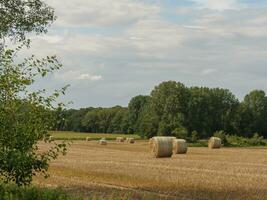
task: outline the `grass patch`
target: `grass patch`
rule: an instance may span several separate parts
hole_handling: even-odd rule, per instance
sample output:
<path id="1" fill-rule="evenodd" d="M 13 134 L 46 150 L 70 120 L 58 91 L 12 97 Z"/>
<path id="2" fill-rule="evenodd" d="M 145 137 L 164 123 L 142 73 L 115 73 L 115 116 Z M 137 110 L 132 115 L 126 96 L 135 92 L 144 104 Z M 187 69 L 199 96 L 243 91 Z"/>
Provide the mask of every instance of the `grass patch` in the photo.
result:
<path id="1" fill-rule="evenodd" d="M 75 198 L 66 194 L 62 191 L 58 189 L 41 188 L 32 186 L 28 187 L 19 187 L 15 185 L 7 184 L 2 184 L 4 183 L 0 184 L 0 200 L 79 200 L 82 198 Z"/>
<path id="2" fill-rule="evenodd" d="M 96 133 L 84 133 L 80 132 L 64 131 L 51 131 L 50 134 L 57 140 L 84 140 L 87 138 L 85 137 L 90 137 L 94 140 L 98 140 L 102 138 L 106 138 L 108 140 L 113 140 L 117 138 L 118 137 L 128 137 L 135 138 L 136 140 L 140 139 L 140 136 L 136 135 L 124 134 L 114 134 Z"/>

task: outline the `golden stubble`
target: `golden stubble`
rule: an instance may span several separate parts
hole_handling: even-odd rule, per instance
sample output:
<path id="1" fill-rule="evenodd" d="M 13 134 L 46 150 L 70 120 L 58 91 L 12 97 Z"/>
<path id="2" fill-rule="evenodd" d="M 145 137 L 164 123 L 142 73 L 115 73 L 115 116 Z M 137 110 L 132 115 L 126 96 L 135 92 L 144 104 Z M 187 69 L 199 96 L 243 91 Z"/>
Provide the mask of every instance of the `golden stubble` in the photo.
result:
<path id="1" fill-rule="evenodd" d="M 49 186 L 67 188 L 73 193 L 78 193 L 85 196 L 88 195 L 111 193 L 117 191 L 119 195 L 129 194 L 126 199 L 146 199 L 149 195 L 153 199 L 257 199 L 262 200 L 267 199 L 267 148 L 224 148 L 220 149 L 198 148 L 189 148 L 187 154 L 183 155 L 175 155 L 171 158 L 153 158 L 149 152 L 149 143 L 146 141 L 139 141 L 134 144 L 108 142 L 108 146 L 101 146 L 95 141 L 86 142 L 84 141 L 77 141 L 72 144 L 67 155 L 61 157 L 52 163 L 50 170 L 51 177 L 46 180 L 40 177 L 35 178 L 35 183 L 44 186 Z M 40 149 L 46 149 L 47 145 L 41 142 Z"/>

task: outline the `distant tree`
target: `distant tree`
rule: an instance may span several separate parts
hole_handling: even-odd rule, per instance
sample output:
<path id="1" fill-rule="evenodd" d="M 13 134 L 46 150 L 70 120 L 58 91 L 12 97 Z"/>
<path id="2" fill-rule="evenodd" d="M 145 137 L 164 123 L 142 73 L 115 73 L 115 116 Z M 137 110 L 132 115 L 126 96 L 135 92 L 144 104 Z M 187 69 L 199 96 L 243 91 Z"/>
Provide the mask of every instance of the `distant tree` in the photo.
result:
<path id="1" fill-rule="evenodd" d="M 114 132 L 119 133 L 117 132 L 124 133 L 128 128 L 128 122 L 127 109 L 119 106 L 115 106 L 117 107 L 107 108 L 97 108 L 89 110 L 82 120 L 82 125 L 85 129 L 87 132 L 102 133 L 112 133 Z"/>
<path id="2" fill-rule="evenodd" d="M 167 81 L 169 82 L 164 82 L 154 88 L 154 89 L 151 93 L 151 108 L 156 115 L 159 120 L 159 124 L 158 135 L 171 135 L 174 130 L 179 127 L 184 126 L 186 117 L 188 110 L 188 104 L 190 97 L 189 91 L 183 84 L 172 81 Z"/>
<path id="3" fill-rule="evenodd" d="M 140 95 L 131 99 L 128 106 L 129 114 L 129 132 L 133 133 L 138 131 L 139 124 L 137 123 L 140 121 L 139 118 L 144 109 L 144 108 L 148 102 L 150 97 L 148 96 L 144 96 Z"/>
<path id="4" fill-rule="evenodd" d="M 6 50 L 0 51 L 0 178 L 6 182 L 14 182 L 18 185 L 27 185 L 32 181 L 32 177 L 38 173 L 42 173 L 45 175 L 51 160 L 56 159 L 59 153 L 66 153 L 66 144 L 55 144 L 47 151 L 39 151 L 38 141 L 44 140 L 48 143 L 49 135 L 48 130 L 55 126 L 57 120 L 54 114 L 57 109 L 62 107 L 64 104 L 56 104 L 56 100 L 60 93 L 64 94 L 66 87 L 59 91 L 55 91 L 51 96 L 47 96 L 44 89 L 36 92 L 30 92 L 29 88 L 37 77 L 44 77 L 48 74 L 62 67 L 57 61 L 55 57 L 49 57 L 39 60 L 33 56 L 25 60 L 19 64 L 14 60 L 21 47 L 19 47 L 15 50 Z"/>
<path id="5" fill-rule="evenodd" d="M 138 128 L 137 133 L 143 138 L 150 138 L 157 135 L 158 133 L 159 122 L 159 118 L 151 107 L 151 103 L 150 102 L 144 107 L 143 111 L 140 114 L 138 122 Z"/>
<path id="6" fill-rule="evenodd" d="M 224 130 L 230 132 L 234 132 L 234 124 L 239 104 L 238 100 L 236 98 L 230 91 L 223 89 L 215 88 L 215 89 L 194 87 L 189 89 L 191 94 L 189 104 L 188 111 L 186 119 L 185 127 L 187 127 L 190 133 L 191 131 L 196 130 L 201 138 L 206 138 L 212 136 L 213 133 L 218 130 Z"/>
<path id="7" fill-rule="evenodd" d="M 241 104 L 239 110 L 239 118 L 238 123 L 237 125 L 239 134 L 241 134 L 245 136 L 250 137 L 256 132 L 260 133 L 267 137 L 267 123 L 266 125 L 267 117 L 267 98 L 264 91 L 259 90 L 255 90 L 246 95 L 244 99 L 244 100 Z"/>

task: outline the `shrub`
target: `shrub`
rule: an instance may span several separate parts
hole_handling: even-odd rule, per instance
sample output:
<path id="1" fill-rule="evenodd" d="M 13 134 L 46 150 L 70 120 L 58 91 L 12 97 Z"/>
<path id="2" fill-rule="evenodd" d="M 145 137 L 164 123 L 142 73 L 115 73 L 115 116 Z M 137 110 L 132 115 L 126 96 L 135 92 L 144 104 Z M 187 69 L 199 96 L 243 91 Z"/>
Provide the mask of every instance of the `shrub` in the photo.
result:
<path id="1" fill-rule="evenodd" d="M 197 142 L 198 138 L 199 140 L 198 132 L 197 131 L 193 131 L 191 134 L 191 139 L 190 137 L 191 142 Z"/>
<path id="2" fill-rule="evenodd" d="M 38 188 L 39 187 L 19 187 L 15 185 L 7 184 L 0 184 L 0 200 L 74 200 L 74 198 L 66 194 L 58 189 Z M 75 198 L 76 200 L 79 198 Z"/>
<path id="3" fill-rule="evenodd" d="M 180 128 L 176 128 L 173 132 L 172 130 L 172 135 L 180 139 L 188 139 L 188 130 L 187 129 L 183 127 L 178 127 Z"/>
<path id="4" fill-rule="evenodd" d="M 13 182 L 20 186 L 30 184 L 34 175 L 38 173 L 42 174 L 46 177 L 50 162 L 58 157 L 61 153 L 65 154 L 67 145 L 66 143 L 57 144 L 53 143 L 47 151 L 43 152 L 39 151 L 38 142 L 42 140 L 52 143 L 49 139 L 49 130 L 58 123 L 56 113 L 59 109 L 63 109 L 64 105 L 56 101 L 60 95 L 65 93 L 66 87 L 56 91 L 52 94 L 48 95 L 45 90 L 31 91 L 31 87 L 35 82 L 35 80 L 46 76 L 61 67 L 61 64 L 57 61 L 55 56 L 49 57 L 42 59 L 37 59 L 33 56 L 24 60 L 19 65 L 17 62 L 19 51 L 24 47 L 29 45 L 29 41 L 23 43 L 14 50 L 10 50 L 6 49 L 0 52 L 0 141 L 0 176 L 2 181 L 9 182 Z"/>
<path id="5" fill-rule="evenodd" d="M 222 131 L 217 131 L 212 135 L 215 137 L 217 137 L 221 139 L 222 144 L 226 145 L 227 144 L 226 133 L 225 132 L 221 130 Z"/>
<path id="6" fill-rule="evenodd" d="M 255 133 L 252 138 L 248 139 L 248 144 L 252 145 L 253 146 L 257 146 L 264 145 L 265 144 L 263 140 L 263 138 L 261 135 L 260 137 L 258 133 Z"/>
<path id="7" fill-rule="evenodd" d="M 228 144 L 228 146 L 236 146 L 240 147 L 257 146 L 263 146 L 267 145 L 265 141 L 264 143 L 263 137 L 260 137 L 258 133 L 255 133 L 253 137 L 251 138 L 246 138 L 234 135 L 226 135 L 226 139 Z"/>

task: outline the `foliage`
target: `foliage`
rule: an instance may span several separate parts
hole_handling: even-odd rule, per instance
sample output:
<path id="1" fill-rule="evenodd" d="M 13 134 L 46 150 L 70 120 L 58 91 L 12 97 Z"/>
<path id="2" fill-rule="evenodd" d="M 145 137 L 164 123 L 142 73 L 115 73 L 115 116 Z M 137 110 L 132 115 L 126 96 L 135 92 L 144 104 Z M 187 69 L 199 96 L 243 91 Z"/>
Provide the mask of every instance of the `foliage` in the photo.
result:
<path id="1" fill-rule="evenodd" d="M 226 135 L 227 145 L 228 146 L 244 147 L 253 146 L 266 146 L 267 144 L 265 141 L 264 143 L 263 137 L 258 135 L 256 132 L 252 138 L 247 138 L 235 135 Z"/>
<path id="2" fill-rule="evenodd" d="M 121 108 L 117 107 L 111 108 L 92 108 L 77 110 L 67 110 L 66 117 L 69 125 L 64 128 L 58 130 L 66 130 L 73 131 L 80 130 L 88 132 L 113 132 L 136 133 L 145 138 L 149 138 L 158 135 L 164 135 L 168 136 L 175 135 L 186 138 L 190 141 L 195 141 L 198 139 L 206 139 L 212 136 L 214 132 L 221 130 L 226 133 L 230 133 L 245 137 L 252 137 L 255 132 L 260 133 L 263 137 L 267 137 L 267 103 L 267 97 L 263 91 L 253 91 L 244 98 L 244 101 L 239 102 L 237 98 L 227 89 L 201 87 L 193 87 L 189 88 L 178 82 L 168 81 L 160 84 L 153 89 L 150 96 L 137 96 L 131 99 L 128 108 Z M 179 129 L 181 127 L 186 129 L 188 133 L 182 134 Z M 225 136 L 221 134 L 224 143 L 226 143 Z"/>
<path id="3" fill-rule="evenodd" d="M 196 131 L 192 131 L 190 139 L 191 142 L 197 142 L 197 141 L 199 138 L 198 132 Z"/>
<path id="4" fill-rule="evenodd" d="M 16 185 L 12 185 L 0 184 L 0 200 L 72 200 L 76 199 L 78 200 L 78 198 L 71 197 L 65 194 L 61 191 L 56 189 L 44 189 L 36 187 L 17 187 Z"/>
<path id="5" fill-rule="evenodd" d="M 27 33 L 33 32 L 38 33 L 46 32 L 46 27 L 52 23 L 55 19 L 54 10 L 50 7 L 40 0 L 0 0 L 0 39 L 7 37 L 13 39 L 17 39 L 21 41 L 25 39 Z"/>
<path id="6" fill-rule="evenodd" d="M 18 185 L 27 185 L 32 181 L 32 177 L 37 173 L 42 173 L 46 176 L 46 172 L 50 161 L 57 158 L 58 154 L 66 152 L 66 144 L 55 144 L 46 152 L 39 152 L 37 143 L 41 140 L 48 142 L 49 135 L 48 130 L 52 128 L 57 122 L 53 111 L 65 105 L 61 104 L 56 105 L 55 102 L 60 93 L 64 94 L 66 87 L 59 91 L 55 91 L 51 96 L 45 96 L 45 90 L 40 90 L 36 92 L 31 92 L 27 89 L 33 84 L 35 79 L 39 77 L 44 77 L 55 70 L 59 69 L 61 65 L 54 56 L 41 59 L 37 59 L 33 56 L 24 60 L 21 64 L 16 64 L 15 58 L 23 46 L 23 45 L 13 50 L 4 50 L 0 52 L 0 177 L 6 182 L 14 182 Z"/>
<path id="7" fill-rule="evenodd" d="M 172 135 L 180 139 L 188 139 L 189 134 L 188 136 L 188 130 L 187 129 L 183 127 L 178 127 L 180 128 L 176 128 L 173 132 L 172 130 Z"/>
<path id="8" fill-rule="evenodd" d="M 115 106 L 117 107 L 109 108 L 105 108 L 93 109 L 87 112 L 83 119 L 82 120 L 82 125 L 84 128 L 86 132 L 99 133 L 122 133 L 126 132 L 127 134 L 128 122 L 128 113 L 127 109 L 119 106 Z"/>
<path id="9" fill-rule="evenodd" d="M 236 122 L 237 129 L 237 133 L 242 133 L 242 136 L 248 137 L 252 137 L 253 133 L 257 132 L 261 133 L 265 135 L 266 138 L 267 134 L 267 126 L 266 122 L 267 116 L 267 98 L 265 92 L 260 90 L 255 90 L 246 95 L 244 99 L 244 100 L 240 105 L 238 115 L 239 113 L 238 118 Z"/>
<path id="10" fill-rule="evenodd" d="M 213 136 L 216 137 L 220 138 L 222 143 L 222 144 L 226 145 L 227 143 L 226 135 L 224 131 L 220 130 L 222 131 L 216 131 Z"/>
<path id="11" fill-rule="evenodd" d="M 142 112 L 144 111 L 145 107 L 149 101 L 150 97 L 148 96 L 144 96 L 140 95 L 131 99 L 128 106 L 129 116 L 129 125 L 130 125 L 128 130 L 131 134 L 132 133 L 138 132 L 138 126 L 139 128 L 140 119 L 139 121 Z"/>

